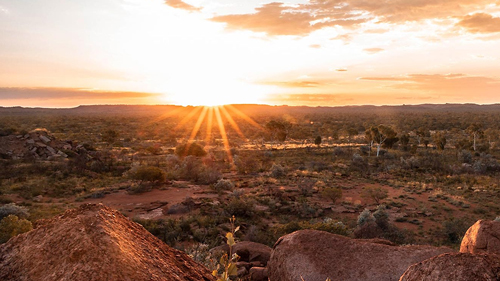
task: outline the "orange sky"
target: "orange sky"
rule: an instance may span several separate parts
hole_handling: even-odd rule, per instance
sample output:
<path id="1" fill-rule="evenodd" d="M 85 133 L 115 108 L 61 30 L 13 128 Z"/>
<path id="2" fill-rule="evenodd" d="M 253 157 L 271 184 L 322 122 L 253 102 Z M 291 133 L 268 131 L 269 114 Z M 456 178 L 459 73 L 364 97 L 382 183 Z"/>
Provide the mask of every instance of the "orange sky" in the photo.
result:
<path id="1" fill-rule="evenodd" d="M 163 103 L 205 105 L 232 103 L 259 103 L 322 106 L 362 104 L 477 103 L 500 103 L 500 0 L 393 0 L 389 1 L 355 0 L 296 0 L 275 2 L 262 0 L 235 1 L 231 0 L 89 0 L 82 1 L 50 0 L 25 1 L 0 0 L 0 106 L 19 106 L 69 107 L 84 104 L 159 104 Z"/>

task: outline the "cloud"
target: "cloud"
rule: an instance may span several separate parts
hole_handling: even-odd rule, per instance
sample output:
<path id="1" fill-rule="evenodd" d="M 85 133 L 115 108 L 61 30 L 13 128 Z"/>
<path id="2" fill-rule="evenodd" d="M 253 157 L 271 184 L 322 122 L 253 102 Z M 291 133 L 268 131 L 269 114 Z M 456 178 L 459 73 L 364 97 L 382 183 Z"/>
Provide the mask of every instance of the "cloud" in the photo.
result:
<path id="1" fill-rule="evenodd" d="M 137 98 L 137 99 L 157 97 L 159 94 L 150 93 L 132 92 L 108 91 L 98 91 L 90 89 L 74 88 L 26 88 L 4 87 L 0 87 L 0 100 L 10 100 L 33 99 L 41 100 L 50 99 L 86 99 L 90 100 L 97 99 L 133 99 Z"/>
<path id="2" fill-rule="evenodd" d="M 497 98 L 500 90 L 500 79 L 483 76 L 470 76 L 463 74 L 410 74 L 410 75 L 391 77 L 363 77 L 359 79 L 362 80 L 385 82 L 392 82 L 387 87 L 401 90 L 405 90 L 420 93 L 437 93 L 448 96 L 462 96 L 486 98 Z"/>
<path id="3" fill-rule="evenodd" d="M 165 0 L 165 4 L 172 7 L 189 11 L 200 11 L 201 9 L 200 7 L 196 7 L 186 3 L 181 0 Z"/>
<path id="4" fill-rule="evenodd" d="M 472 33 L 491 33 L 500 32 L 500 17 L 493 17 L 492 15 L 484 13 L 477 13 L 475 14 L 466 16 L 462 18 L 460 22 L 457 23 L 457 26 L 462 27 L 466 29 Z"/>
<path id="5" fill-rule="evenodd" d="M 285 81 L 273 82 L 275 81 L 269 82 L 263 82 L 260 84 L 267 85 L 271 85 L 289 88 L 309 88 L 318 87 L 324 85 L 324 83 L 316 81 L 304 81 L 301 80 L 297 81 Z"/>
<path id="6" fill-rule="evenodd" d="M 338 72 L 344 72 L 349 71 L 345 68 L 339 68 L 335 70 Z"/>
<path id="7" fill-rule="evenodd" d="M 222 22 L 227 24 L 227 28 L 232 30 L 245 29 L 257 32 L 263 32 L 269 35 L 306 35 L 314 31 L 325 27 L 340 26 L 351 27 L 366 22 L 366 19 L 356 14 L 351 14 L 347 12 L 341 7 L 336 7 L 328 3 L 336 1 L 327 1 L 324 3 L 316 3 L 316 1 L 311 3 L 292 6 L 288 6 L 283 3 L 269 3 L 255 9 L 257 12 L 250 14 L 236 14 L 216 16 L 210 20 L 217 22 Z"/>
<path id="8" fill-rule="evenodd" d="M 482 9 L 491 4 L 492 0 L 386 0 L 378 1 L 356 0 L 311 0 L 304 4 L 290 5 L 279 2 L 268 3 L 256 8 L 254 13 L 244 14 L 232 14 L 212 17 L 213 21 L 226 23 L 228 29 L 235 30 L 243 29 L 258 32 L 263 32 L 269 35 L 293 35 L 304 36 L 314 31 L 327 27 L 339 26 L 350 28 L 356 27 L 369 21 L 376 23 L 390 23 L 397 24 L 407 22 L 449 18 L 456 17 Z M 378 33 L 382 29 L 373 29 Z"/>
<path id="9" fill-rule="evenodd" d="M 384 51 L 384 49 L 380 48 L 364 48 L 366 49 L 362 49 L 366 52 L 370 54 L 374 54 Z"/>

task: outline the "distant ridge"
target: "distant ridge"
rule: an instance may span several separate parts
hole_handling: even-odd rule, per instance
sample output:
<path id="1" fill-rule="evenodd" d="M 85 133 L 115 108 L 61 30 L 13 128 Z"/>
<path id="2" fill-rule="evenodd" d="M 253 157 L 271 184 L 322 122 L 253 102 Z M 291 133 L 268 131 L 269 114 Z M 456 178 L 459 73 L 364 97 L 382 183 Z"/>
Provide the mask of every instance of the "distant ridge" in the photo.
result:
<path id="1" fill-rule="evenodd" d="M 235 108 L 247 114 L 258 114 L 262 113 L 269 114 L 305 114 L 334 112 L 339 113 L 391 114 L 399 113 L 452 112 L 460 113 L 463 112 L 500 112 L 500 104 L 479 105 L 479 104 L 448 104 L 394 105 L 384 105 L 380 106 L 370 105 L 341 106 L 335 107 L 288 106 L 284 105 L 279 106 L 251 104 L 243 104 L 231 105 Z M 193 109 L 193 106 L 161 105 L 82 105 L 74 108 L 28 108 L 16 106 L 17 107 L 0 107 L 0 116 L 19 115 L 49 114 L 76 115 L 94 114 L 99 115 L 124 115 L 128 114 L 149 115 L 156 115 L 175 110 L 177 114 L 182 114 Z"/>

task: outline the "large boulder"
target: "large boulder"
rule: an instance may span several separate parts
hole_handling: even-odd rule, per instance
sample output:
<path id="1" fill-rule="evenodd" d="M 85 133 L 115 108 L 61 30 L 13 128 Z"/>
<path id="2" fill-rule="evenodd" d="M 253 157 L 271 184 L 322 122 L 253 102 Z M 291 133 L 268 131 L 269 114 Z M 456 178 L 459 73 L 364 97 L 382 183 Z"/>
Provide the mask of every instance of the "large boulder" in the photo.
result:
<path id="1" fill-rule="evenodd" d="M 400 281 L 493 281 L 500 280 L 500 261 L 499 256 L 492 254 L 449 253 L 434 257 L 413 265 L 407 269 L 405 273 L 401 276 Z"/>
<path id="2" fill-rule="evenodd" d="M 151 234 L 140 225 L 131 221 L 118 212 L 99 204 L 86 204 L 77 209 L 67 211 L 62 215 L 50 220 L 40 223 L 37 228 L 27 233 L 14 237 L 0 247 L 0 280 L 37 281 L 62 280 L 82 281 L 103 280 L 114 281 L 137 280 L 207 281 L 215 279 L 206 268 L 197 263 L 184 253 L 171 248 Z"/>
<path id="3" fill-rule="evenodd" d="M 298 280 L 317 281 L 325 281 L 328 277 L 333 281 L 337 280 L 348 281 L 381 281 L 398 280 L 408 267 L 413 264 L 443 253 L 452 252 L 450 248 L 425 246 L 393 246 L 356 240 L 322 231 L 310 230 L 301 230 L 281 237 L 275 244 L 268 266 L 269 279 L 273 281 L 294 281 Z"/>
<path id="4" fill-rule="evenodd" d="M 483 220 L 479 220 L 467 230 L 461 243 L 460 252 L 465 253 L 471 253 L 475 254 L 480 253 L 495 253 L 500 254 L 500 222 L 495 221 Z"/>

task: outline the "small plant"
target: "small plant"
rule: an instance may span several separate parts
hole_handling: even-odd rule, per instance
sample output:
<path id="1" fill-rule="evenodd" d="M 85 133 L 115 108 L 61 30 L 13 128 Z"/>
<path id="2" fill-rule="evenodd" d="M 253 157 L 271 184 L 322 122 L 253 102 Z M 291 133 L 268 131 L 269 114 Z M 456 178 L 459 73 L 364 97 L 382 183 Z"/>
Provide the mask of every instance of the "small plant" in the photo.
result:
<path id="1" fill-rule="evenodd" d="M 340 188 L 332 187 L 328 187 L 324 189 L 323 190 L 321 193 L 322 197 L 323 197 L 330 200 L 334 205 L 335 203 L 335 202 L 341 198 L 342 198 L 342 191 Z"/>
<path id="2" fill-rule="evenodd" d="M 233 189 L 235 185 L 234 184 L 231 180 L 225 179 L 220 179 L 214 186 L 214 188 L 216 191 L 231 190 Z"/>
<path id="3" fill-rule="evenodd" d="M 233 246 L 235 245 L 235 241 L 234 234 L 239 230 L 239 226 L 235 228 L 235 217 L 230 218 L 231 227 L 231 231 L 226 234 L 227 241 L 226 242 L 229 247 L 229 254 L 225 254 L 220 258 L 220 262 L 217 266 L 217 269 L 212 272 L 212 275 L 216 277 L 218 281 L 230 281 L 232 276 L 237 276 L 237 268 L 236 263 L 240 257 L 235 253 L 233 253 Z"/>
<path id="4" fill-rule="evenodd" d="M 9 215 L 0 221 L 0 243 L 6 243 L 10 238 L 15 236 L 19 234 L 27 232 L 33 229 L 32 223 L 25 219 L 20 219 L 14 215 Z"/>

